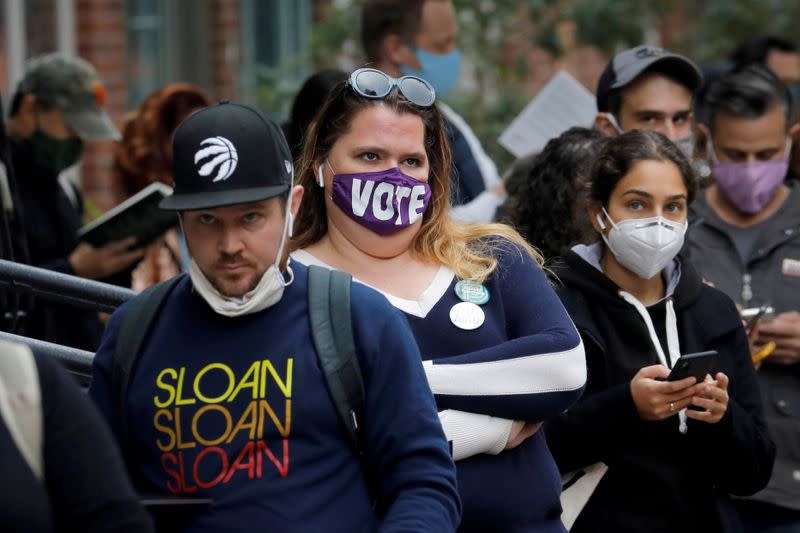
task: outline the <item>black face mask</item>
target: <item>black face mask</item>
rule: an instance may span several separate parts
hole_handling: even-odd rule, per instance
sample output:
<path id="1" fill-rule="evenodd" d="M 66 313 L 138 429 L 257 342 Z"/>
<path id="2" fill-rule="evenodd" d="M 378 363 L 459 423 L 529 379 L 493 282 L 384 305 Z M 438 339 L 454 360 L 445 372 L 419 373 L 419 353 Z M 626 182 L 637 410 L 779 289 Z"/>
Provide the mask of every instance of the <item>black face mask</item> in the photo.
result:
<path id="1" fill-rule="evenodd" d="M 76 137 L 65 139 L 56 139 L 44 133 L 41 129 L 37 129 L 25 141 L 30 146 L 32 155 L 36 163 L 43 168 L 57 174 L 76 163 L 79 160 L 83 150 L 83 141 Z"/>

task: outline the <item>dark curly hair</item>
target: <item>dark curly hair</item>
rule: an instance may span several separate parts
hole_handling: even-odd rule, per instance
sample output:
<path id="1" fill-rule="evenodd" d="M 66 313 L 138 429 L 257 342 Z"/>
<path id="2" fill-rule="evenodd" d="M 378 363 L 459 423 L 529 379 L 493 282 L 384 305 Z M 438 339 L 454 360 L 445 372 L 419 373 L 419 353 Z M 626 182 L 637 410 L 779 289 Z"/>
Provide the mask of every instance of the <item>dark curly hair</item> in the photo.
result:
<path id="1" fill-rule="evenodd" d="M 506 182 L 508 198 L 498 211 L 496 220 L 513 226 L 548 259 L 560 255 L 565 248 L 588 239 L 591 229 L 582 210 L 586 176 L 596 157 L 609 140 L 596 130 L 574 127 L 548 142 L 541 153 L 518 160 L 513 166 Z"/>

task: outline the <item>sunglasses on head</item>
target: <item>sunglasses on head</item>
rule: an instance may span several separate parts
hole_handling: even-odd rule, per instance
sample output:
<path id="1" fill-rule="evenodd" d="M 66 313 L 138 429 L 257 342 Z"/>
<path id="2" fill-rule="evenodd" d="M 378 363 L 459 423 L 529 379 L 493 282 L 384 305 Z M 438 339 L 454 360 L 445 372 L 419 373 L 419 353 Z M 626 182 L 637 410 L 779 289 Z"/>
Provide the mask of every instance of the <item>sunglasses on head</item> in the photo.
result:
<path id="1" fill-rule="evenodd" d="M 420 107 L 431 107 L 435 101 L 435 90 L 427 81 L 415 76 L 404 76 L 400 78 L 394 78 L 379 70 L 371 68 L 361 68 L 354 71 L 349 77 L 348 84 L 358 94 L 366 98 L 381 99 L 389 95 L 395 86 L 399 89 L 400 94 L 412 103 Z"/>

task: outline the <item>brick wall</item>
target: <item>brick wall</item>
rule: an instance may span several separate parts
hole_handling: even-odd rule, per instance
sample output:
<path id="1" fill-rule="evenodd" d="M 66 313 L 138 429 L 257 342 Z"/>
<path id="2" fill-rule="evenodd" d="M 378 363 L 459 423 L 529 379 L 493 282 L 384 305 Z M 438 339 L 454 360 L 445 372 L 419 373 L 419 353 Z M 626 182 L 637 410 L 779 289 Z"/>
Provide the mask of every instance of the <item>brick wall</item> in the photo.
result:
<path id="1" fill-rule="evenodd" d="M 75 6 L 78 55 L 92 63 L 106 86 L 106 108 L 114 121 L 118 124 L 127 109 L 126 70 L 126 17 L 124 0 L 75 0 Z M 112 143 L 108 142 L 95 143 L 87 143 L 81 171 L 83 191 L 87 198 L 104 210 L 110 209 L 114 203 L 109 184 L 108 175 L 112 161 Z"/>
<path id="2" fill-rule="evenodd" d="M 128 94 L 126 88 L 126 76 L 127 34 L 125 0 L 75 0 L 78 54 L 93 64 L 106 85 L 106 107 L 113 120 L 119 125 L 127 110 Z M 240 97 L 241 45 L 240 18 L 240 0 L 210 0 L 210 27 L 208 32 L 212 40 L 212 94 L 217 98 L 234 100 Z M 114 202 L 108 177 L 113 159 L 112 143 L 93 143 L 87 145 L 81 171 L 83 191 L 86 197 L 103 210 L 113 207 Z"/>
<path id="3" fill-rule="evenodd" d="M 242 62 L 241 26 L 240 22 L 241 6 L 239 0 L 211 0 L 212 65 L 213 95 L 220 99 L 236 100 L 241 96 L 240 77 Z"/>

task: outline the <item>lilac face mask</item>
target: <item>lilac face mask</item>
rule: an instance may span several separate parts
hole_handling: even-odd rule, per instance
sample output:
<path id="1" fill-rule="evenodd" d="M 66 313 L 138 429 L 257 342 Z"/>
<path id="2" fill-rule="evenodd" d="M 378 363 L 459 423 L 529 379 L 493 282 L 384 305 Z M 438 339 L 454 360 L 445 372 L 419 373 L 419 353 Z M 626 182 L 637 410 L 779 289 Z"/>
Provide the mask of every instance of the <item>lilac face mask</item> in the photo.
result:
<path id="1" fill-rule="evenodd" d="M 398 167 L 377 172 L 348 174 L 334 174 L 332 185 L 332 199 L 337 206 L 352 219 L 368 229 L 380 235 L 390 235 L 413 224 L 420 219 L 428 207 L 431 196 L 431 190 L 428 183 L 403 174 Z"/>
<path id="2" fill-rule="evenodd" d="M 750 215 L 760 213 L 772 199 L 785 179 L 789 164 L 788 157 L 791 147 L 791 140 L 788 139 L 783 158 L 775 160 L 754 162 L 735 163 L 721 162 L 714 157 L 714 177 L 718 185 L 727 198 L 741 211 Z"/>

